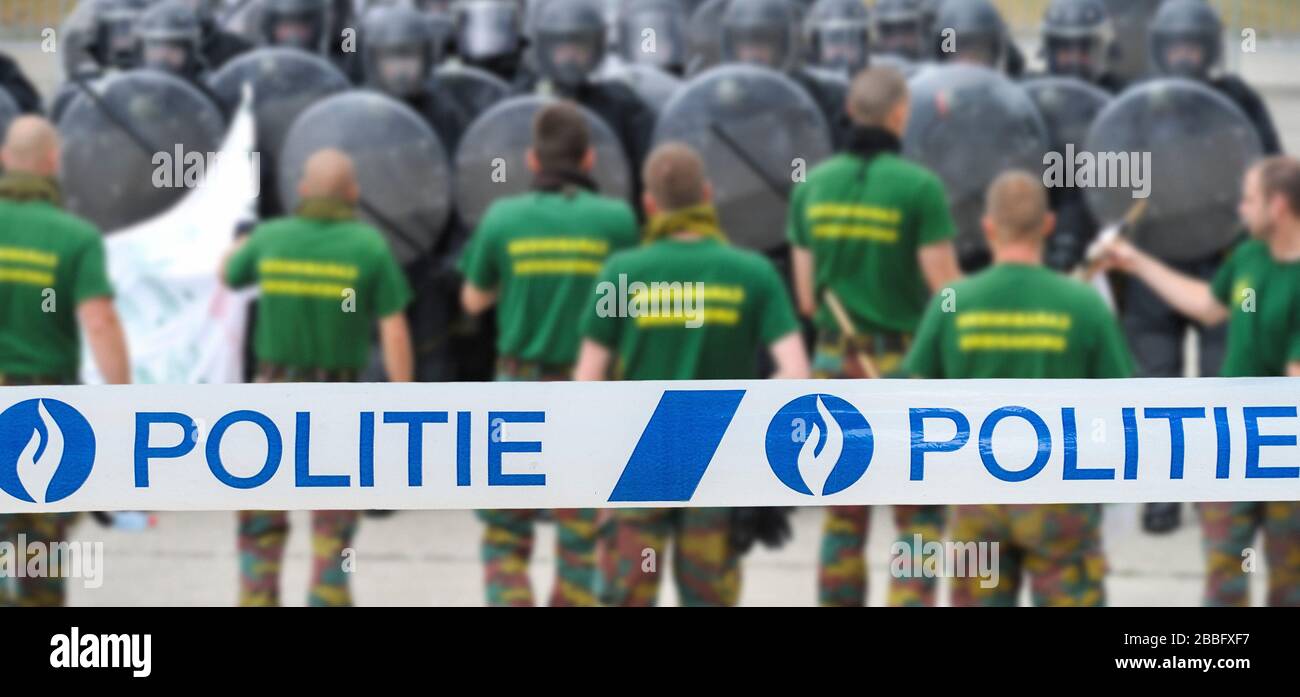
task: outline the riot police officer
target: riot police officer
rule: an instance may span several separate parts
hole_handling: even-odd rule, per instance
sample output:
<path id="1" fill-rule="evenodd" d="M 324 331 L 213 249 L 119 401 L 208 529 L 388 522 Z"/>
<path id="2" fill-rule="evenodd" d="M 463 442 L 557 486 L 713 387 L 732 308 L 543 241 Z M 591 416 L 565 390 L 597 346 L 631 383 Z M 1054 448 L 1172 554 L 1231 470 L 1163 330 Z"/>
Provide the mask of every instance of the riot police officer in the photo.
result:
<path id="1" fill-rule="evenodd" d="M 679 77 L 685 74 L 687 61 L 688 43 L 686 28 L 689 18 L 680 0 L 643 0 L 639 2 L 624 4 L 617 22 L 619 57 L 628 64 L 648 64 Z M 654 40 L 647 42 L 647 38 L 652 36 Z"/>
<path id="2" fill-rule="evenodd" d="M 1053 0 L 1045 13 L 1042 28 L 1043 52 L 1049 74 L 1074 77 L 1099 87 L 1113 94 L 1123 90 L 1123 81 L 1110 70 L 1110 64 L 1116 50 L 1112 22 L 1108 9 L 1102 0 Z"/>
<path id="3" fill-rule="evenodd" d="M 534 27 L 535 57 L 538 73 L 531 90 L 548 91 L 578 103 L 600 116 L 615 132 L 633 166 L 634 172 L 638 172 L 648 150 L 655 119 L 654 111 L 624 84 L 613 81 L 596 81 L 593 74 L 605 58 L 606 34 L 604 19 L 599 8 L 588 0 L 550 0 L 539 11 Z M 634 175 L 634 196 L 639 197 L 639 176 Z"/>
<path id="4" fill-rule="evenodd" d="M 40 95 L 17 63 L 7 55 L 0 51 L 0 88 L 12 98 L 23 113 L 39 113 L 42 107 Z"/>
<path id="5" fill-rule="evenodd" d="M 811 9 L 805 22 L 806 43 L 808 50 L 809 62 L 820 67 L 835 70 L 852 76 L 868 65 L 871 46 L 870 34 L 871 30 L 869 13 L 861 0 L 818 0 Z"/>
<path id="6" fill-rule="evenodd" d="M 1253 122 L 1258 132 L 1266 154 L 1279 154 L 1282 150 L 1281 142 L 1263 98 L 1238 76 L 1217 71 L 1223 56 L 1223 30 L 1222 23 L 1215 9 L 1203 0 L 1166 0 L 1159 8 L 1148 29 L 1149 52 L 1156 74 L 1186 77 L 1204 82 L 1234 101 Z"/>
<path id="7" fill-rule="evenodd" d="M 908 61 L 921 61 L 929 58 L 929 43 L 932 32 L 926 24 L 921 0 L 878 0 L 873 9 L 873 17 L 875 32 L 875 48 L 880 54 L 904 59 Z"/>
<path id="8" fill-rule="evenodd" d="M 837 148 L 847 141 L 850 125 L 844 110 L 845 87 L 811 73 L 801 63 L 800 35 L 795 9 L 789 0 L 736 0 L 728 6 L 722 21 L 721 54 L 724 61 L 757 64 L 780 71 L 802 86 L 818 105 L 832 130 L 832 139 Z"/>
<path id="9" fill-rule="evenodd" d="M 454 6 L 455 34 L 451 42 L 461 63 L 489 71 L 507 82 L 514 82 L 518 79 L 528 79 L 523 63 L 526 44 L 522 33 L 523 21 L 520 5 L 512 0 L 466 0 Z"/>
<path id="10" fill-rule="evenodd" d="M 208 71 L 216 71 L 231 59 L 254 48 L 252 42 L 237 34 L 227 31 L 219 25 L 216 15 L 218 0 L 183 0 L 198 16 L 201 34 L 200 51 Z"/>

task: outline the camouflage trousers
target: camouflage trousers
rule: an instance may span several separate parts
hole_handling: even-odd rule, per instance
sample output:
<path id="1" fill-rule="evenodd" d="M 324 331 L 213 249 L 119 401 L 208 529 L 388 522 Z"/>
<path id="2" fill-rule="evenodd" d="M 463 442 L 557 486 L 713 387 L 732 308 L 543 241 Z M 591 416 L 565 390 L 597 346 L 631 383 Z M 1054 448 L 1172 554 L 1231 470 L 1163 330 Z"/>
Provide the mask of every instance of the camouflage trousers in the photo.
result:
<path id="1" fill-rule="evenodd" d="M 819 557 L 818 580 L 819 603 L 824 606 L 844 607 L 865 605 L 867 594 L 867 566 L 864 556 L 869 531 L 870 509 L 864 505 L 827 508 Z M 946 516 L 944 506 L 894 506 L 893 513 L 899 543 L 911 546 L 919 534 L 923 542 L 941 540 Z M 905 577 L 892 577 L 887 602 L 892 606 L 933 606 L 936 602 L 937 580 L 920 574 Z M 825 379 L 843 378 L 846 374 L 844 345 L 834 335 L 823 334 L 819 339 L 813 362 L 814 377 Z M 881 376 L 894 375 L 901 369 L 906 337 L 888 336 L 879 338 L 880 349 L 869 352 Z"/>
<path id="2" fill-rule="evenodd" d="M 289 534 L 288 513 L 281 511 L 240 511 L 238 517 L 238 549 L 240 561 L 239 605 L 244 606 L 277 606 L 280 598 L 279 585 L 285 546 Z M 313 564 L 307 604 L 314 606 L 350 606 L 352 602 L 347 573 L 343 568 L 343 551 L 352 547 L 360 517 L 359 511 L 312 511 L 311 543 Z M 356 371 L 296 368 L 263 363 L 258 366 L 256 381 L 260 383 L 306 382 L 350 382 L 356 380 Z"/>
<path id="3" fill-rule="evenodd" d="M 45 514 L 0 514 L 0 540 L 14 545 L 16 557 L 13 563 L 27 565 L 31 543 L 40 543 L 48 553 L 58 544 L 66 540 L 67 534 L 80 514 L 74 513 L 49 513 Z M 20 575 L 10 578 L 0 575 L 0 606 L 58 607 L 65 604 L 65 579 L 60 575 L 41 576 Z M 20 539 L 25 543 L 19 546 Z"/>
<path id="4" fill-rule="evenodd" d="M 279 583 L 285 546 L 289 531 L 288 514 L 282 511 L 240 511 L 238 521 L 238 548 L 240 560 L 240 581 L 239 604 L 243 606 L 275 606 L 279 604 Z M 350 606 L 352 602 L 347 574 L 343 568 L 343 551 L 352 547 L 360 516 L 359 511 L 312 511 L 312 548 L 313 564 L 308 599 L 310 606 Z"/>
<path id="5" fill-rule="evenodd" d="M 1205 604 L 1212 606 L 1249 606 L 1249 585 L 1246 564 L 1257 533 L 1262 530 L 1264 538 L 1264 561 L 1268 574 L 1267 604 L 1271 606 L 1300 606 L 1300 502 L 1234 502 L 1230 503 L 1200 503 L 1196 505 L 1201 522 L 1203 547 L 1207 566 Z"/>
<path id="6" fill-rule="evenodd" d="M 957 606 L 1013 606 L 1017 604 L 1023 577 L 1028 575 L 1032 602 L 1036 606 L 1102 606 L 1105 602 L 1103 582 L 1106 568 L 1100 533 L 1101 506 L 1097 504 L 1054 504 L 1050 505 L 968 505 L 955 507 L 951 538 L 956 543 L 997 543 L 996 578 L 982 578 L 972 571 L 952 579 L 952 605 Z"/>
<path id="7" fill-rule="evenodd" d="M 681 606 L 733 606 L 738 604 L 741 580 L 739 558 L 730 543 L 731 510 L 722 508 L 682 508 L 678 509 L 616 509 L 605 512 L 601 525 L 600 561 L 603 605 L 645 608 L 657 604 L 660 580 L 659 571 L 670 540 L 673 544 L 673 571 Z"/>
<path id="8" fill-rule="evenodd" d="M 481 510 L 478 515 L 485 525 L 481 554 L 485 570 L 485 585 L 489 606 L 533 606 L 534 598 L 528 571 L 534 540 L 534 523 L 545 516 L 555 520 L 558 535 L 556 579 L 548 603 L 553 606 L 596 606 L 595 590 L 596 564 L 596 511 L 589 509 L 562 509 L 550 512 L 531 510 Z"/>
<path id="9" fill-rule="evenodd" d="M 54 513 L 40 514 L 0 514 L 0 540 L 12 543 L 18 556 L 15 562 L 26 564 L 28 559 L 28 548 L 18 548 L 19 534 L 29 544 L 34 542 L 41 543 L 47 551 L 65 540 L 79 513 Z M 0 575 L 0 606 L 62 606 L 65 602 L 65 581 L 61 576 L 4 578 Z M 62 379 L 51 376 L 9 375 L 0 373 L 0 386 L 24 386 L 74 384 L 76 379 Z"/>
<path id="10" fill-rule="evenodd" d="M 485 525 L 481 547 L 481 558 L 484 565 L 486 598 L 490 606 L 533 606 L 534 598 L 528 570 L 534 544 L 534 529 L 537 521 L 549 518 L 555 521 L 558 535 L 556 577 L 549 601 L 552 606 L 596 606 L 596 511 L 589 509 L 568 509 L 555 511 L 515 510 L 482 510 L 477 515 Z M 563 381 L 571 378 L 571 365 L 547 365 L 504 358 L 498 362 L 497 381 Z"/>

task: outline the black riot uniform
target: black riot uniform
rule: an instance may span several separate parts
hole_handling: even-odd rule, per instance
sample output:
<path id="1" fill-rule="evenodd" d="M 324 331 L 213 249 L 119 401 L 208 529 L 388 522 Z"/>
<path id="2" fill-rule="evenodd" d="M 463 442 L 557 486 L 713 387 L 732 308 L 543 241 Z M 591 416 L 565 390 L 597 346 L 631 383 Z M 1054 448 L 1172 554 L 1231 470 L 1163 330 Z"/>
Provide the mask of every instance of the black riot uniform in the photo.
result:
<path id="1" fill-rule="evenodd" d="M 875 50 L 882 54 L 901 58 L 911 62 L 923 61 L 931 57 L 931 39 L 934 33 L 927 23 L 922 0 L 878 0 L 873 9 L 874 40 Z"/>
<path id="2" fill-rule="evenodd" d="M 217 18 L 217 10 L 218 0 L 183 0 L 199 17 L 201 31 L 200 52 L 208 71 L 213 72 L 235 57 L 254 48 L 254 44 L 242 36 L 226 30 L 219 25 Z"/>
<path id="3" fill-rule="evenodd" d="M 730 4 L 722 19 L 721 52 L 723 61 L 759 64 L 782 72 L 805 89 L 818 105 L 831 130 L 833 145 L 837 150 L 847 144 L 851 127 L 845 108 L 847 85 L 819 77 L 803 67 L 797 13 L 789 0 L 739 0 Z"/>
<path id="4" fill-rule="evenodd" d="M 40 113 L 42 106 L 40 96 L 15 60 L 0 52 L 0 88 L 12 98 L 23 113 Z"/>
<path id="5" fill-rule="evenodd" d="M 533 29 L 537 75 L 531 84 L 521 81 L 522 91 L 549 91 L 580 104 L 595 113 L 615 132 L 633 168 L 633 200 L 628 202 L 639 208 L 641 187 L 640 170 L 648 152 L 655 121 L 654 111 L 627 86 L 615 81 L 593 81 L 593 74 L 605 57 L 606 33 L 604 18 L 599 8 L 589 0 L 549 0 L 539 11 Z"/>
<path id="6" fill-rule="evenodd" d="M 813 65 L 843 73 L 850 77 L 868 66 L 871 47 L 871 30 L 870 17 L 866 7 L 860 0 L 817 0 L 810 10 L 805 21 L 805 32 L 808 60 Z"/>
<path id="7" fill-rule="evenodd" d="M 933 24 L 935 56 L 940 62 L 955 61 L 975 62 L 1003 72 L 1014 79 L 1020 77 L 1025 71 L 1025 59 L 1013 40 L 997 7 L 988 0 L 946 0 L 939 8 Z"/>

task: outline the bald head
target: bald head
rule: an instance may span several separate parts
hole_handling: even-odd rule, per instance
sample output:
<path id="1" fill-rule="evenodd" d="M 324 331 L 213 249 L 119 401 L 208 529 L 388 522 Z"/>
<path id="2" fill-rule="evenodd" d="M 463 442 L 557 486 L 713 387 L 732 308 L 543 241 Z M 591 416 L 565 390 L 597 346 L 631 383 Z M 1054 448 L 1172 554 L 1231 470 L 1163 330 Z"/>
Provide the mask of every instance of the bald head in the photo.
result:
<path id="1" fill-rule="evenodd" d="M 861 127 L 887 128 L 901 134 L 901 129 L 906 120 L 906 113 L 909 95 L 906 79 L 897 69 L 882 66 L 865 69 L 855 76 L 850 87 L 847 104 L 847 111 L 853 123 Z"/>
<path id="2" fill-rule="evenodd" d="M 299 194 L 304 199 L 325 198 L 339 199 L 349 203 L 357 203 L 360 193 L 353 163 L 348 155 L 336 149 L 324 149 L 313 154 L 306 162 L 302 178 L 299 184 Z"/>
<path id="3" fill-rule="evenodd" d="M 1039 179 L 1024 171 L 1010 171 L 998 176 L 987 191 L 984 227 L 990 242 L 994 247 L 1018 244 L 1040 244 L 1052 230 L 1054 219 L 1050 211 L 1047 192 Z"/>
<path id="4" fill-rule="evenodd" d="M 25 115 L 14 120 L 8 128 L 3 145 L 0 149 L 0 161 L 6 171 L 49 177 L 57 175 L 59 159 L 59 139 L 56 131 L 49 121 L 39 116 Z"/>
<path id="5" fill-rule="evenodd" d="M 703 162 L 696 152 L 683 143 L 667 143 L 656 148 L 647 159 L 643 169 L 648 208 L 654 208 L 657 212 L 668 213 L 705 203 L 711 194 Z"/>

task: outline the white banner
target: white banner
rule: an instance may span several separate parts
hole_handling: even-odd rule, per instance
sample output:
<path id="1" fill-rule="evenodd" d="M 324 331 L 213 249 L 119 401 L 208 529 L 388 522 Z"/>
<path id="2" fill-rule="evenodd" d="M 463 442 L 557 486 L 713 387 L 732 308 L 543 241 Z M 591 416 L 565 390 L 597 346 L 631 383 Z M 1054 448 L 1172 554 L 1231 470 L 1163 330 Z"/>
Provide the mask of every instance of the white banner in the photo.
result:
<path id="1" fill-rule="evenodd" d="M 1085 381 L 829 381 L 81 386 L 0 388 L 0 512 L 87 510 L 376 509 L 546 508 L 634 506 L 802 506 L 807 505 L 1300 500 L 1299 379 L 1270 378 Z"/>
<path id="2" fill-rule="evenodd" d="M 107 270 L 115 293 L 115 304 L 127 338 L 133 383 L 208 383 L 237 382 L 242 379 L 242 357 L 247 309 L 251 293 L 234 293 L 219 283 L 219 264 L 233 242 L 237 224 L 254 216 L 258 193 L 257 159 L 253 155 L 255 128 L 248 95 L 234 117 L 220 153 L 188 153 L 203 161 L 196 163 L 185 153 L 159 153 L 156 164 L 179 171 L 172 183 L 179 185 L 185 178 L 178 175 L 189 167 L 200 167 L 203 182 L 172 208 L 154 218 L 106 237 Z M 89 350 L 83 349 L 82 382 L 103 383 Z"/>

